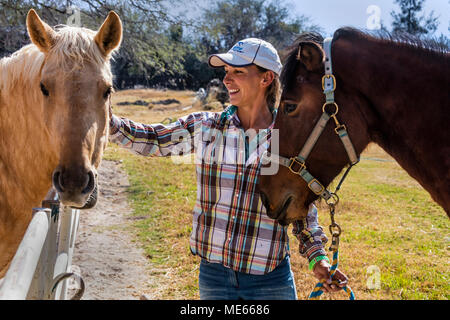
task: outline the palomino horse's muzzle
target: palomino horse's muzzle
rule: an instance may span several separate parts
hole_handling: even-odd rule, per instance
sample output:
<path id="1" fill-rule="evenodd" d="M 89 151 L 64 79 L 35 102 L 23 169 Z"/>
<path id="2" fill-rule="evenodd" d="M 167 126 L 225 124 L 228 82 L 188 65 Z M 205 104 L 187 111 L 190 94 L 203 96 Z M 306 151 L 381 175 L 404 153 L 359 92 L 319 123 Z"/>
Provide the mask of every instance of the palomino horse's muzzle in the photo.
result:
<path id="1" fill-rule="evenodd" d="M 87 170 L 79 167 L 71 168 L 65 168 L 62 166 L 58 166 L 53 173 L 52 177 L 53 187 L 57 190 L 62 203 L 65 205 L 76 208 L 85 209 L 95 206 L 97 199 L 97 174 L 91 169 Z"/>

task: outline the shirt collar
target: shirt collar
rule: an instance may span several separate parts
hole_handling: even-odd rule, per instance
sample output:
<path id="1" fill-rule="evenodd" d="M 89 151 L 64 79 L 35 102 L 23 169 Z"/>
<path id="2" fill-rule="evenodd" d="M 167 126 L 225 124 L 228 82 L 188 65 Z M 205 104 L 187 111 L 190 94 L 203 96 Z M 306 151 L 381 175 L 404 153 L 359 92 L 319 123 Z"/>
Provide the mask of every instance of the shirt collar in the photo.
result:
<path id="1" fill-rule="evenodd" d="M 230 120 L 231 121 L 235 113 L 236 113 L 237 107 L 233 105 L 229 105 L 222 113 L 220 119 L 221 122 L 226 120 Z"/>
<path id="2" fill-rule="evenodd" d="M 233 121 L 236 126 L 240 126 L 240 121 L 237 115 L 237 106 L 231 105 L 230 105 L 222 112 L 220 120 L 221 121 L 229 120 L 230 122 Z M 273 117 L 273 121 L 272 122 L 267 129 L 271 130 L 274 126 L 275 121 L 277 113 L 277 109 L 274 109 L 272 113 Z"/>

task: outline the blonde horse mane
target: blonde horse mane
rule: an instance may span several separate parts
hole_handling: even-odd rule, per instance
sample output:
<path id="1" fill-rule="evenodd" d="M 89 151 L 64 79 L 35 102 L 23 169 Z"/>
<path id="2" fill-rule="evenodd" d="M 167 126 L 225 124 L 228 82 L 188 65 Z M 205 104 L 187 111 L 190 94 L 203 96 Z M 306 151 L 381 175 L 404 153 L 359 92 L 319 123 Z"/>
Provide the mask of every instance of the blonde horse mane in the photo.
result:
<path id="1" fill-rule="evenodd" d="M 55 44 L 48 53 L 47 59 L 51 59 L 58 67 L 67 72 L 80 67 L 87 61 L 100 65 L 109 64 L 109 56 L 105 59 L 94 40 L 96 32 L 86 28 L 82 28 L 66 26 L 55 26 L 58 38 Z M 25 46 L 11 55 L 0 60 L 0 92 L 8 92 L 14 89 L 19 82 L 28 89 L 28 84 L 36 84 L 35 80 L 40 74 L 41 69 L 45 59 L 44 55 L 33 43 Z"/>
<path id="2" fill-rule="evenodd" d="M 29 90 L 29 84 L 34 83 L 34 81 L 39 74 L 44 60 L 44 54 L 40 52 L 34 44 L 29 44 L 14 53 L 10 56 L 0 60 L 0 92 L 6 95 L 15 88 L 23 86 L 25 90 Z M 22 86 L 18 86 L 19 82 Z"/>
<path id="3" fill-rule="evenodd" d="M 52 56 L 56 58 L 57 65 L 64 66 L 65 62 L 69 60 L 75 62 L 75 66 L 81 66 L 87 60 L 93 63 L 101 65 L 105 62 L 105 58 L 102 54 L 94 40 L 96 32 L 86 28 L 82 28 L 66 26 L 57 26 L 56 29 L 58 36 L 58 40 L 49 53 Z M 109 56 L 106 60 L 108 60 Z"/>

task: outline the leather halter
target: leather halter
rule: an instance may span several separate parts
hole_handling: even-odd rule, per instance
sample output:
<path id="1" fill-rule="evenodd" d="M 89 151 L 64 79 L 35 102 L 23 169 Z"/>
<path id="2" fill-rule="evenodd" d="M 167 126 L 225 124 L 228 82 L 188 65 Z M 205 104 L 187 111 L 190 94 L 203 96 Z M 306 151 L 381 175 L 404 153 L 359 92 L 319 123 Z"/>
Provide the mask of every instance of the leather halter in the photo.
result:
<path id="1" fill-rule="evenodd" d="M 355 150 L 348 135 L 347 130 L 345 125 L 339 123 L 336 116 L 338 112 L 338 106 L 334 99 L 334 92 L 336 88 L 336 80 L 332 72 L 331 48 L 332 38 L 328 38 L 324 40 L 325 62 L 325 74 L 322 79 L 322 85 L 323 91 L 326 97 L 326 101 L 322 108 L 322 114 L 300 152 L 296 157 L 287 158 L 277 155 L 269 155 L 268 151 L 263 154 L 263 164 L 272 161 L 282 165 L 288 167 L 291 172 L 298 175 L 305 180 L 310 190 L 327 201 L 337 192 L 352 166 L 359 162 L 359 158 L 356 154 Z M 334 194 L 329 191 L 307 170 L 306 161 L 310 153 L 326 126 L 330 118 L 333 118 L 336 126 L 335 131 L 343 144 L 350 160 L 350 165 L 339 183 Z M 331 113 L 326 110 L 328 106 L 334 106 L 335 110 Z M 297 56 L 297 60 L 301 59 L 299 56 L 301 48 L 299 48 L 299 53 Z"/>

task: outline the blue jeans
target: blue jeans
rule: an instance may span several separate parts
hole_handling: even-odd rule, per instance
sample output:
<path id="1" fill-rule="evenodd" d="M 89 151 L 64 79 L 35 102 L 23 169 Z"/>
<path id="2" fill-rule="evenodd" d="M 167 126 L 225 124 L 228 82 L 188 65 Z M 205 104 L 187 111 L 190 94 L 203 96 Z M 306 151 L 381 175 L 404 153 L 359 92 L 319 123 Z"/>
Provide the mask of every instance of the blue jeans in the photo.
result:
<path id="1" fill-rule="evenodd" d="M 297 294 L 293 274 L 290 267 L 290 260 L 288 255 L 271 273 L 263 275 L 255 275 L 238 272 L 217 263 L 210 263 L 203 259 L 200 265 L 199 282 L 200 300 L 237 300 L 241 299 L 248 300 L 297 300 Z"/>

